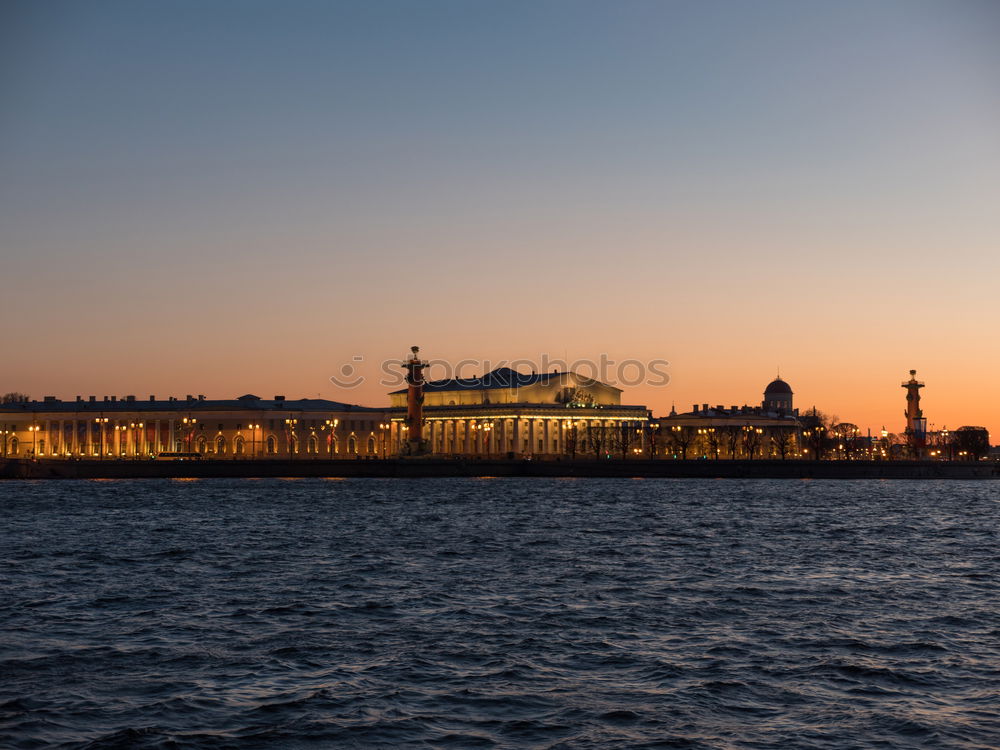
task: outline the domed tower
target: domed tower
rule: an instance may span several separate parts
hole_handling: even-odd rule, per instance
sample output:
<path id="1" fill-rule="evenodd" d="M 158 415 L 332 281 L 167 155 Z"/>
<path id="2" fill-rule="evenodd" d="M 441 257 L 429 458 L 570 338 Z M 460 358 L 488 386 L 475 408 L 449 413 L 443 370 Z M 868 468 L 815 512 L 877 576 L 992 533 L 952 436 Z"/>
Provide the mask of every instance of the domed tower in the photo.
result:
<path id="1" fill-rule="evenodd" d="M 765 411 L 779 411 L 785 414 L 792 414 L 793 402 L 793 392 L 789 384 L 782 380 L 780 376 L 768 384 L 764 392 L 762 406 Z"/>

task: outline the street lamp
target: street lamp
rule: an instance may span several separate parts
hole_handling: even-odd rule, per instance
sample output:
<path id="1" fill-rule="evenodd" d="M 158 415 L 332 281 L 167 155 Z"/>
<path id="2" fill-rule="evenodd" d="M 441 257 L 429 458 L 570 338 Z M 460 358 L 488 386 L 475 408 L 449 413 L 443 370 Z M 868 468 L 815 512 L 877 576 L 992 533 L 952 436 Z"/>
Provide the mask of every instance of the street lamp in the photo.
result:
<path id="1" fill-rule="evenodd" d="M 100 460 L 103 460 L 105 456 L 105 448 L 106 440 L 105 436 L 106 426 L 110 418 L 100 417 L 95 419 L 95 423 L 99 424 L 100 432 Z"/>
<path id="2" fill-rule="evenodd" d="M 379 426 L 380 430 L 381 450 L 381 454 L 383 459 L 385 459 L 387 451 L 386 440 L 387 437 L 386 432 L 390 427 L 390 423 L 380 423 Z"/>
<path id="3" fill-rule="evenodd" d="M 125 424 L 120 425 L 116 423 L 114 427 L 115 433 L 115 437 L 114 444 L 117 444 L 119 456 L 120 458 L 125 452 L 123 448 L 123 443 L 126 438 L 126 430 L 127 428 Z M 112 454 L 114 451 L 114 446 L 112 449 Z"/>
<path id="4" fill-rule="evenodd" d="M 129 425 L 133 447 L 133 456 L 138 457 L 142 448 L 144 448 L 144 424 L 143 422 L 130 422 Z M 139 431 L 137 436 L 136 430 Z"/>
<path id="5" fill-rule="evenodd" d="M 41 428 L 36 425 L 29 425 L 28 429 L 32 436 L 32 457 L 33 459 L 37 458 L 36 448 L 37 440 L 37 433 Z"/>
<path id="6" fill-rule="evenodd" d="M 335 431 L 339 423 L 339 419 L 327 419 L 325 422 L 325 427 L 330 430 L 329 449 L 329 459 L 333 460 L 333 455 L 335 439 Z"/>
<path id="7" fill-rule="evenodd" d="M 186 440 L 187 444 L 187 452 L 192 453 L 192 445 L 193 435 L 197 419 L 185 417 L 182 422 L 187 432 Z"/>
<path id="8" fill-rule="evenodd" d="M 298 420 L 293 418 L 287 418 L 283 421 L 285 422 L 288 435 L 289 453 L 289 458 L 294 460 L 294 453 L 297 452 L 297 446 L 295 430 Z"/>
<path id="9" fill-rule="evenodd" d="M 252 438 L 251 457 L 256 459 L 256 440 L 257 430 L 261 428 L 261 425 L 258 423 L 252 423 L 248 425 L 248 429 L 250 429 Z"/>

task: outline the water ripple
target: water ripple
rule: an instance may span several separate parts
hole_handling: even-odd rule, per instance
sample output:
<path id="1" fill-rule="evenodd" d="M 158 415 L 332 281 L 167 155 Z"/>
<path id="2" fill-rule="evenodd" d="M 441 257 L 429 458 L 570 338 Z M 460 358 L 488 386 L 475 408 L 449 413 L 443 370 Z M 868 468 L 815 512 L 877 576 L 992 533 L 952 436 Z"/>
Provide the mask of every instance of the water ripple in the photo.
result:
<path id="1" fill-rule="evenodd" d="M 0 486 L 0 746 L 14 748 L 711 748 L 986 748 L 1000 746 L 1000 628 L 997 488 L 992 483 L 657 480 L 457 480 L 8 482 Z"/>

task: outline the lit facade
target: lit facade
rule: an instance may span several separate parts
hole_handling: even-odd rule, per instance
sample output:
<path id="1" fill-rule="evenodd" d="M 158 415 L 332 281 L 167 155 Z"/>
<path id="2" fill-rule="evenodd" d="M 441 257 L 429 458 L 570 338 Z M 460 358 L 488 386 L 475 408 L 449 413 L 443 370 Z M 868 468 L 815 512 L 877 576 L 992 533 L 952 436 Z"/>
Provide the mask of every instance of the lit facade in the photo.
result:
<path id="1" fill-rule="evenodd" d="M 250 395 L 230 400 L 210 400 L 200 397 L 137 400 L 134 396 L 81 399 L 65 402 L 49 396 L 42 401 L 24 401 L 0 405 L 0 455 L 7 457 L 76 458 L 146 458 L 168 452 L 198 453 L 207 458 L 225 459 L 364 458 L 385 457 L 388 450 L 388 415 L 386 410 L 317 399 L 287 400 L 280 396 L 269 400 Z"/>
<path id="2" fill-rule="evenodd" d="M 654 421 L 652 454 L 675 458 L 727 458 L 731 459 L 764 458 L 813 458 L 815 449 L 812 445 L 812 427 L 807 420 L 801 420 L 797 411 L 793 406 L 793 391 L 784 380 L 777 378 L 766 386 L 761 406 L 750 406 L 694 404 L 690 412 L 678 413 L 673 409 L 669 415 Z"/>
<path id="3" fill-rule="evenodd" d="M 431 455 L 492 458 L 505 457 L 557 458 L 582 456 L 601 457 L 644 452 L 648 412 L 644 406 L 621 405 L 621 389 L 572 372 L 522 374 L 504 367 L 475 378 L 438 380 L 425 383 L 423 389 L 424 437 Z M 405 389 L 391 393 L 390 443 L 393 454 L 399 453 L 406 441 L 406 393 Z"/>

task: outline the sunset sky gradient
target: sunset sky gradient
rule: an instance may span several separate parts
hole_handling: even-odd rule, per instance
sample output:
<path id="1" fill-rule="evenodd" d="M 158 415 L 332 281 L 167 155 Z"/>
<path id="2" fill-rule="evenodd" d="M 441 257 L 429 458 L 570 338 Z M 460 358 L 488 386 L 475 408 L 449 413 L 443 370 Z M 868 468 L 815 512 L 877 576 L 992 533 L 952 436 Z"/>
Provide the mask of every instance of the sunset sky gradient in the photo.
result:
<path id="1" fill-rule="evenodd" d="M 66 397 L 97 394 L 317 397 L 374 405 L 387 404 L 378 364 L 418 344 L 435 359 L 667 359 L 670 385 L 627 388 L 623 399 L 665 413 L 676 405 L 756 403 L 779 366 L 801 408 L 814 406 L 866 428 L 901 431 L 908 369 L 925 381 L 924 412 L 935 427 L 981 424 L 1000 442 L 1000 403 L 989 381 L 1000 369 L 996 338 L 1000 227 L 1000 3 L 984 0 L 697 2 L 308 2 L 95 0 L 91 2 L 6 2 L 0 10 L 0 231 L 4 336 L 0 390 Z M 367 383 L 354 390 L 335 389 L 328 378 L 356 356 Z"/>

